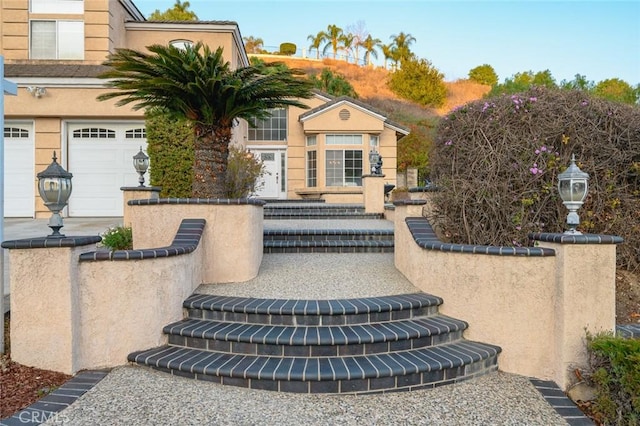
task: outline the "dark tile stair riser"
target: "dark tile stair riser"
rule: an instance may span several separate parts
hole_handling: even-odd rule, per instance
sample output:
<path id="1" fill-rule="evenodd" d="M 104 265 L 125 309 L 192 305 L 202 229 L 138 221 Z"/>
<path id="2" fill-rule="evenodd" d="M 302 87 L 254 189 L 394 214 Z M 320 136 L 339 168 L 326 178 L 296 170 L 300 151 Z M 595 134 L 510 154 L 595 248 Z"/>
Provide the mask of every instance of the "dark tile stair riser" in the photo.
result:
<path id="1" fill-rule="evenodd" d="M 462 338 L 462 331 L 468 326 L 465 322 L 438 315 L 432 317 L 417 319 L 348 326 L 273 326 L 187 319 L 164 327 L 164 333 L 168 335 L 169 344 L 206 350 L 258 355 L 266 354 L 285 356 L 326 356 L 361 355 L 419 348 L 449 343 Z"/>
<path id="2" fill-rule="evenodd" d="M 383 219 L 385 215 L 374 213 L 329 213 L 331 212 L 319 213 L 279 214 L 264 212 L 264 219 L 269 220 L 293 220 L 316 219 Z"/>
<path id="3" fill-rule="evenodd" d="M 308 253 L 394 253 L 394 246 L 346 246 L 342 245 L 340 246 L 334 246 L 326 247 L 322 246 L 300 247 L 265 247 L 262 253 L 269 254 L 285 254 Z"/>
<path id="4" fill-rule="evenodd" d="M 440 315 L 437 310 L 443 299 L 422 293 L 366 298 L 331 300 L 258 299 L 194 294 L 183 303 L 188 318 L 166 326 L 163 331 L 168 335 L 169 345 L 129 354 L 129 361 L 176 375 L 228 385 L 257 389 L 301 393 L 375 393 L 417 389 L 454 383 L 497 370 L 498 347 L 464 340 L 462 334 L 467 326 L 466 322 Z"/>
<path id="5" fill-rule="evenodd" d="M 385 390 L 407 390 L 453 383 L 496 370 L 499 348 L 472 342 L 463 342 L 441 348 L 425 348 L 409 351 L 365 356 L 313 358 L 258 356 L 223 354 L 176 347 L 166 347 L 130 354 L 129 361 L 159 369 L 183 376 L 221 382 L 225 384 L 254 388 L 253 382 L 257 382 L 255 389 L 276 388 L 280 391 L 302 393 L 367 393 Z"/>

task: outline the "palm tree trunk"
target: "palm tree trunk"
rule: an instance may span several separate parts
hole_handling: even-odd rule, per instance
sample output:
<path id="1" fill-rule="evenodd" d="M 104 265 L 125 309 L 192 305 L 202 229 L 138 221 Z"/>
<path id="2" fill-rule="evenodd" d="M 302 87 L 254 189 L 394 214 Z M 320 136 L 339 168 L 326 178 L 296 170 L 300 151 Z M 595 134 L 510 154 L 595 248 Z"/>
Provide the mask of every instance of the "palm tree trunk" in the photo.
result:
<path id="1" fill-rule="evenodd" d="M 231 128 L 222 126 L 205 126 L 200 124 L 195 126 L 194 159 L 194 174 L 192 188 L 192 196 L 198 198 L 226 198 L 226 187 L 225 183 L 229 151 L 229 144 L 231 140 Z"/>

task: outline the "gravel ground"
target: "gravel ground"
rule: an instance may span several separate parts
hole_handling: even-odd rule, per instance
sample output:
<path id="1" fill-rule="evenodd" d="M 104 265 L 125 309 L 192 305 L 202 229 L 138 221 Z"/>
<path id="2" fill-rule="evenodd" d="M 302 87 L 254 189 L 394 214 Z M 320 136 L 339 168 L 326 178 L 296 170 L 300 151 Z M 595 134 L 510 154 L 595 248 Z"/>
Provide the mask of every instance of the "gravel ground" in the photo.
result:
<path id="1" fill-rule="evenodd" d="M 226 284 L 208 284 L 197 287 L 196 293 L 243 297 L 301 299 L 327 299 L 371 297 L 396 294 L 411 293 L 419 291 L 394 267 L 394 253 L 351 253 L 347 254 L 321 253 L 309 254 L 265 254 L 257 277 L 246 282 Z"/>
<path id="2" fill-rule="evenodd" d="M 45 424 L 92 425 L 98 424 L 121 425 L 366 425 L 537 425 L 551 426 L 567 424 L 544 400 L 526 377 L 502 373 L 495 373 L 455 385 L 420 391 L 358 396 L 330 396 L 289 394 L 232 387 L 167 375 L 140 367 L 127 366 L 114 369 L 109 375 L 58 416 Z"/>

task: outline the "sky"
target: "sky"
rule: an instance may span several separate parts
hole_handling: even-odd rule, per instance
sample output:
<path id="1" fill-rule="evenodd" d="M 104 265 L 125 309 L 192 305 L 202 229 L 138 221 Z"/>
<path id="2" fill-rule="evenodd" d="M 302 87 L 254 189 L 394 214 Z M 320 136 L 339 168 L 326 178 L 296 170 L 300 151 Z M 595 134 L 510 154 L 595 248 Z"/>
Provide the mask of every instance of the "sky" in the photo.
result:
<path id="1" fill-rule="evenodd" d="M 470 69 L 487 63 L 494 68 L 501 82 L 519 72 L 549 70 L 558 83 L 563 80 L 571 80 L 579 73 L 595 83 L 610 78 L 619 78 L 634 86 L 640 83 L 640 0 L 595 0 L 571 1 L 525 0 L 464 1 L 456 0 L 189 0 L 191 10 L 195 12 L 200 20 L 227 20 L 236 22 L 243 37 L 261 38 L 267 51 L 277 51 L 282 42 L 296 43 L 299 51 L 309 48 L 308 36 L 327 29 L 327 25 L 336 25 L 346 31 L 359 27 L 388 45 L 400 31 L 417 39 L 409 48 L 419 57 L 427 60 L 444 75 L 446 82 L 467 78 Z M 132 0 L 146 17 L 156 9 L 163 11 L 175 5 L 175 0 Z M 384 56 L 379 51 L 377 63 L 382 64 Z"/>

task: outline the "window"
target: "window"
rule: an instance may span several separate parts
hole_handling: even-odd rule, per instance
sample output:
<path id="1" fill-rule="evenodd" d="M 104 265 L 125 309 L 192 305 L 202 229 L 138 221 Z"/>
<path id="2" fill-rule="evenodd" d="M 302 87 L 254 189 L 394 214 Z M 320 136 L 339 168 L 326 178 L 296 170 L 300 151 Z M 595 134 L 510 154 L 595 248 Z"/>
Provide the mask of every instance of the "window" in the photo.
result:
<path id="1" fill-rule="evenodd" d="M 4 130 L 4 137 L 7 138 L 28 138 L 29 134 L 28 130 L 20 128 L 9 127 L 5 127 Z"/>
<path id="2" fill-rule="evenodd" d="M 183 50 L 188 46 L 193 46 L 193 42 L 189 40 L 186 40 L 180 39 L 178 40 L 174 40 L 168 43 L 170 44 L 170 45 Z"/>
<path id="3" fill-rule="evenodd" d="M 145 128 L 138 128 L 134 129 L 126 130 L 125 135 L 125 139 L 146 139 L 146 132 Z"/>
<path id="4" fill-rule="evenodd" d="M 73 137 L 76 138 L 102 139 L 104 138 L 113 139 L 117 136 L 114 130 L 102 128 L 82 128 L 84 129 L 73 130 Z"/>
<path id="5" fill-rule="evenodd" d="M 362 145 L 362 135 L 326 135 L 326 145 Z"/>
<path id="6" fill-rule="evenodd" d="M 270 110 L 271 116 L 264 120 L 252 120 L 248 132 L 248 139 L 251 141 L 286 141 L 287 131 L 287 126 L 286 109 L 280 108 Z"/>
<path id="7" fill-rule="evenodd" d="M 362 177 L 363 159 L 361 150 L 326 150 L 326 186 L 362 186 Z"/>
<path id="8" fill-rule="evenodd" d="M 307 187 L 317 187 L 317 151 L 307 151 Z"/>
<path id="9" fill-rule="evenodd" d="M 71 60 L 84 58 L 84 21 L 31 21 L 30 42 L 30 55 L 31 59 L 56 59 Z"/>
<path id="10" fill-rule="evenodd" d="M 307 136 L 306 139 L 306 146 L 315 146 L 317 143 L 317 136 L 315 135 L 311 135 L 313 136 Z"/>
<path id="11" fill-rule="evenodd" d="M 379 136 L 377 135 L 370 135 L 369 142 L 370 148 L 376 151 L 379 145 Z"/>
<path id="12" fill-rule="evenodd" d="M 30 0 L 30 9 L 31 13 L 56 14 L 84 14 L 84 0 Z"/>

